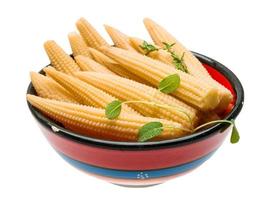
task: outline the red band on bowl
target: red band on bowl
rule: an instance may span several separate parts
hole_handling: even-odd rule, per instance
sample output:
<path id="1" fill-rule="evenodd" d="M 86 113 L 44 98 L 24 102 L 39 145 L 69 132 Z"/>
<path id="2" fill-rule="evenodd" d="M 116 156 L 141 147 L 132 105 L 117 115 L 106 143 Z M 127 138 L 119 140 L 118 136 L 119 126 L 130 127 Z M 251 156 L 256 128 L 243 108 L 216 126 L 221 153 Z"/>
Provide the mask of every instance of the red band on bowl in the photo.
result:
<path id="1" fill-rule="evenodd" d="M 46 137 L 54 148 L 58 151 L 76 160 L 93 165 L 101 167 L 113 169 L 132 170 L 143 170 L 158 169 L 176 166 L 198 159 L 203 156 L 213 151 L 219 147 L 224 139 L 228 133 L 230 129 L 226 129 L 223 133 L 217 133 L 214 135 L 198 142 L 187 144 L 182 146 L 149 150 L 138 150 L 134 151 L 130 150 L 118 150 L 105 148 L 101 148 L 80 143 L 70 140 L 56 134 L 49 129 L 47 129 L 41 126 L 41 128 L 44 133 Z"/>

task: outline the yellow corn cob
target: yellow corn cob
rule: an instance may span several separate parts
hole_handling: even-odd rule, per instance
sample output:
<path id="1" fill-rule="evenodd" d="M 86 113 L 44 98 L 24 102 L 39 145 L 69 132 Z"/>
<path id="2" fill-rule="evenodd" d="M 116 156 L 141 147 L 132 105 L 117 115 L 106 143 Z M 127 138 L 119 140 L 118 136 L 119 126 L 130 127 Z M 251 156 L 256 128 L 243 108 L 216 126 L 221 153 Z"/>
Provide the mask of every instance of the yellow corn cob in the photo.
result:
<path id="1" fill-rule="evenodd" d="M 45 72 L 62 86 L 75 96 L 80 103 L 101 108 L 105 108 L 108 104 L 117 99 L 114 97 L 99 89 L 80 80 L 74 77 L 65 74 L 55 70 L 55 69 L 51 67 L 48 67 L 44 69 Z M 122 106 L 124 112 L 128 112 L 131 113 L 139 115 L 138 114 L 138 113 L 126 105 Z"/>
<path id="2" fill-rule="evenodd" d="M 128 36 L 124 34 L 118 30 L 110 26 L 106 25 L 104 25 L 107 32 L 111 38 L 116 47 L 122 48 L 128 50 L 136 52 L 136 51 L 130 44 L 130 42 Z"/>
<path id="3" fill-rule="evenodd" d="M 78 56 L 76 56 L 75 59 L 77 63 L 83 72 L 84 71 L 90 71 L 101 72 L 105 73 L 114 74 L 114 73 L 104 66 L 96 62 L 88 57 L 87 57 L 80 55 Z"/>
<path id="4" fill-rule="evenodd" d="M 75 74 L 78 78 L 116 97 L 125 101 L 143 101 L 152 102 L 166 106 L 175 106 L 171 108 L 166 108 L 153 106 L 146 104 L 137 103 L 133 103 L 127 104 L 136 110 L 140 110 L 138 111 L 145 116 L 161 118 L 175 121 L 180 123 L 186 127 L 191 128 L 192 126 L 197 124 L 197 110 L 174 98 L 168 95 L 162 93 L 156 89 L 134 81 L 129 79 L 123 78 L 116 75 L 107 74 L 92 72 L 79 72 Z"/>
<path id="5" fill-rule="evenodd" d="M 174 69 L 161 62 L 142 55 L 121 49 L 113 47 L 103 47 L 102 50 L 105 54 L 113 59 L 126 69 L 146 80 L 150 82 L 155 87 L 159 85 L 160 81 L 168 76 L 168 75 L 177 74 L 181 77 L 180 87 L 172 94 L 182 100 L 190 104 L 203 111 L 213 110 L 217 107 L 220 99 L 219 98 L 218 90 L 217 89 L 190 75 L 179 70 Z"/>
<path id="6" fill-rule="evenodd" d="M 95 49 L 91 48 L 89 48 L 89 50 L 94 60 L 99 63 L 105 66 L 110 70 L 115 73 L 123 77 L 137 81 L 143 83 L 147 83 L 149 82 L 145 81 L 139 77 L 132 73 L 131 73 L 127 70 L 121 66 L 116 62 L 107 56 L 105 55 L 101 52 Z"/>
<path id="7" fill-rule="evenodd" d="M 32 95 L 27 94 L 27 99 L 32 105 L 54 120 L 61 123 L 75 131 L 79 134 L 82 134 L 91 137 L 103 139 L 107 140 L 120 141 L 138 141 L 138 132 L 141 127 L 145 124 L 150 122 L 157 121 L 162 123 L 164 127 L 171 126 L 178 128 L 173 130 L 164 128 L 164 131 L 157 137 L 153 139 L 158 140 L 170 139 L 186 135 L 186 131 L 182 130 L 182 125 L 178 123 L 166 120 L 154 118 L 144 117 L 131 114 L 122 113 L 118 118 L 114 120 L 110 120 L 105 117 L 105 111 L 102 109 L 95 108 L 87 106 L 53 100 L 46 99 Z"/>
<path id="8" fill-rule="evenodd" d="M 175 43 L 172 48 L 180 57 L 184 54 L 184 62 L 186 65 L 190 74 L 197 77 L 201 78 L 207 81 L 218 88 L 220 95 L 220 102 L 217 108 L 216 109 L 217 112 L 221 112 L 227 108 L 232 99 L 232 95 L 230 91 L 222 85 L 217 82 L 211 78 L 211 77 L 207 71 L 203 66 L 200 61 L 175 38 L 162 27 L 152 20 L 147 18 L 143 21 L 151 37 L 156 44 L 162 47 L 164 47 L 163 41 L 170 44 Z"/>
<path id="9" fill-rule="evenodd" d="M 73 33 L 69 33 L 68 36 L 69 42 L 72 49 L 73 55 L 74 57 L 80 55 L 81 55 L 91 58 L 91 55 L 88 49 L 88 48 L 87 44 L 86 44 L 81 36 L 75 32 L 71 32 Z"/>
<path id="10" fill-rule="evenodd" d="M 77 103 L 74 96 L 65 89 L 59 84 L 57 82 L 50 78 L 35 72 L 31 72 L 30 74 L 32 83 L 38 95 L 44 98 L 53 99 L 57 100 L 62 101 Z"/>
<path id="11" fill-rule="evenodd" d="M 87 44 L 89 46 L 94 48 L 98 48 L 101 46 L 109 46 L 109 45 L 96 30 L 86 19 L 82 18 L 80 18 L 76 23 L 77 28 L 79 31 L 84 40 Z"/>
<path id="12" fill-rule="evenodd" d="M 170 53 L 162 49 L 157 45 L 153 45 L 160 50 L 156 51 L 153 51 L 147 54 L 149 55 L 146 55 L 152 58 L 160 61 L 170 65 L 173 65 L 173 58 L 172 58 Z M 137 51 L 138 52 L 144 55 L 145 55 L 146 52 L 141 47 L 144 41 L 138 38 L 130 37 L 129 40 L 131 44 Z M 172 66 L 173 67 L 175 68 L 176 67 Z"/>
<path id="13" fill-rule="evenodd" d="M 180 58 L 185 52 L 184 57 L 184 62 L 187 66 L 190 73 L 199 77 L 203 76 L 210 77 L 210 76 L 206 70 L 202 65 L 198 59 L 188 50 L 174 37 L 169 33 L 162 27 L 152 20 L 148 18 L 147 17 L 144 21 L 145 26 L 149 33 L 154 43 L 162 47 L 164 47 L 163 41 L 169 44 L 171 44 L 175 43 L 172 48 L 179 56 Z"/>
<path id="14" fill-rule="evenodd" d="M 216 86 L 219 90 L 220 95 L 220 99 L 221 97 L 219 105 L 216 107 L 215 112 L 218 112 L 216 113 L 221 114 L 227 109 L 233 98 L 233 96 L 231 92 L 226 88 L 222 85 L 220 84 L 216 81 L 212 79 L 208 81 L 210 82 L 208 83 L 212 83 L 211 84 Z"/>
<path id="15" fill-rule="evenodd" d="M 69 55 L 65 53 L 63 49 L 59 46 L 57 44 L 55 41 L 50 40 L 50 41 L 45 42 L 44 45 L 45 50 L 50 60 L 52 65 L 58 70 L 68 74 L 72 74 L 77 71 L 80 71 L 80 69 L 78 65 L 75 62 Z"/>

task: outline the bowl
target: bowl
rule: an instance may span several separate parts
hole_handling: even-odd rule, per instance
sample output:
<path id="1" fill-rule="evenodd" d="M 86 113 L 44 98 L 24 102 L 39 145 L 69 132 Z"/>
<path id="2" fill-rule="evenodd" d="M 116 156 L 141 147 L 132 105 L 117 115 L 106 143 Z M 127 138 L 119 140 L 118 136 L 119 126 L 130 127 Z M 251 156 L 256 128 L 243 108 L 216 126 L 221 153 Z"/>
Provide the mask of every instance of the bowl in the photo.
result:
<path id="1" fill-rule="evenodd" d="M 54 149 L 63 159 L 76 168 L 100 179 L 119 185 L 133 187 L 142 187 L 155 185 L 185 174 L 197 168 L 212 156 L 222 144 L 227 135 L 231 133 L 231 127 L 226 124 L 217 124 L 194 134 L 180 138 L 162 141 L 141 143 L 137 142 L 123 142 L 109 141 L 83 136 L 68 130 L 46 117 L 29 103 L 28 107 L 46 138 Z M 229 120 L 236 118 L 240 112 L 243 105 L 244 93 L 241 83 L 231 70 L 220 63 L 206 56 L 193 52 L 196 57 L 200 60 L 213 78 L 231 91 L 233 95 L 233 107 L 228 113 L 225 118 Z M 32 94 L 36 94 L 31 82 L 26 92 Z"/>

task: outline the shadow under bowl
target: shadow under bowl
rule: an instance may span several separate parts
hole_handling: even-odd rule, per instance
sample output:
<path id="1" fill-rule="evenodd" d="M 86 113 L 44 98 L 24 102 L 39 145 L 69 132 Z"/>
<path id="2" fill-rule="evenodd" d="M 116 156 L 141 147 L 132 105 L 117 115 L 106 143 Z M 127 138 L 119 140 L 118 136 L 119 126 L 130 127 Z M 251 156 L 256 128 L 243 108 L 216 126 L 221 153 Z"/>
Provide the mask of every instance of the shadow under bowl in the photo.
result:
<path id="1" fill-rule="evenodd" d="M 225 138 L 231 131 L 230 127 L 226 124 L 217 124 L 207 129 L 203 130 L 191 135 L 175 139 L 162 141 L 141 143 L 137 142 L 123 142 L 109 141 L 83 136 L 68 130 L 48 118 L 35 108 L 28 102 L 29 109 L 36 120 L 43 133 L 51 145 L 61 157 L 73 166 L 91 175 L 96 177 L 118 185 L 134 187 L 144 187 L 159 184 L 176 177 L 187 173 L 198 167 L 212 156 L 221 145 Z M 230 120 L 236 118 L 240 112 L 243 105 L 244 97 L 244 93 L 243 88 L 240 82 L 233 72 L 220 63 L 206 56 L 193 52 L 196 57 L 200 60 L 213 78 L 231 91 L 234 98 L 232 103 L 233 107 L 224 118 Z M 27 94 L 36 94 L 31 82 L 27 90 Z"/>

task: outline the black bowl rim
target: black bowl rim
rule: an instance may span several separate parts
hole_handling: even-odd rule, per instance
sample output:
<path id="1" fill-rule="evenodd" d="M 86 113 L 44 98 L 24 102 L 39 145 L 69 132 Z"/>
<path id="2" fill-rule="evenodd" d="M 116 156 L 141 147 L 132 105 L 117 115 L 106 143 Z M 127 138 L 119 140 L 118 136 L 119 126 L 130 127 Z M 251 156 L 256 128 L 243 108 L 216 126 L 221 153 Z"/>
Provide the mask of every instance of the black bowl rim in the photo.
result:
<path id="1" fill-rule="evenodd" d="M 56 128 L 57 131 L 52 131 L 59 136 L 64 137 L 75 142 L 98 147 L 102 148 L 132 150 L 147 150 L 165 148 L 179 146 L 197 142 L 217 134 L 220 130 L 221 132 L 229 126 L 223 123 L 221 124 L 217 124 L 206 129 L 197 132 L 197 133 L 186 136 L 179 138 L 161 141 L 145 142 L 123 142 L 103 140 L 80 135 L 74 132 L 68 130 L 60 126 L 53 121 L 49 119 L 40 112 L 35 108 L 28 102 L 27 103 L 29 108 L 32 114 L 38 122 L 39 122 L 45 127 L 49 129 Z M 240 81 L 234 73 L 225 66 L 217 61 L 213 59 L 198 53 L 194 52 L 193 53 L 201 62 L 209 65 L 218 71 L 222 74 L 228 79 L 234 90 L 237 96 L 237 98 L 234 107 L 230 113 L 224 118 L 228 120 L 235 119 L 241 111 L 244 101 L 244 91 Z M 27 90 L 27 94 L 32 93 L 33 89 L 31 81 Z"/>

